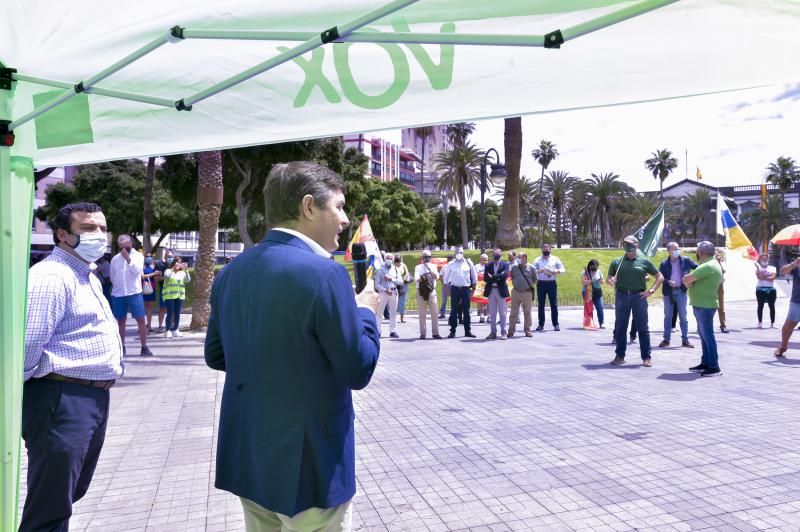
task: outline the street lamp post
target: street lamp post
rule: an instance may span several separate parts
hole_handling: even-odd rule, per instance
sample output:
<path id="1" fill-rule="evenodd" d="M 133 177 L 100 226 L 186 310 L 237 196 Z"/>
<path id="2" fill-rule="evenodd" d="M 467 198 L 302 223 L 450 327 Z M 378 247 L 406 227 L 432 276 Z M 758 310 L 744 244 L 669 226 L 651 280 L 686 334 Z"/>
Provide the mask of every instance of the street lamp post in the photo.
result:
<path id="1" fill-rule="evenodd" d="M 485 253 L 485 197 L 488 159 L 490 152 L 494 152 L 496 161 L 496 164 L 491 164 L 491 173 L 488 177 L 496 184 L 501 184 L 507 176 L 506 168 L 500 161 L 499 154 L 496 149 L 491 148 L 485 153 L 481 167 L 481 178 L 480 189 L 481 187 L 480 217 L 481 254 Z"/>

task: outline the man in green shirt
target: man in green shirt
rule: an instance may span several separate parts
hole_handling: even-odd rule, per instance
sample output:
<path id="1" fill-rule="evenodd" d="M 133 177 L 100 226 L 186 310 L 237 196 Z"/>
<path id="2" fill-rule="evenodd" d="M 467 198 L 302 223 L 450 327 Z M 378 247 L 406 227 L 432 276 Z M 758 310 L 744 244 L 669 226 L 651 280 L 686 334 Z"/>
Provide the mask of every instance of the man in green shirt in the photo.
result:
<path id="1" fill-rule="evenodd" d="M 623 242 L 625 254 L 622 258 L 613 260 L 608 271 L 607 282 L 611 285 L 616 287 L 615 308 L 616 320 L 614 334 L 616 346 L 615 351 L 616 355 L 611 365 L 623 365 L 627 346 L 626 339 L 627 324 L 632 313 L 639 337 L 640 352 L 644 367 L 651 367 L 651 350 L 648 321 L 648 307 L 647 300 L 659 287 L 663 281 L 663 276 L 655 266 L 647 258 L 638 256 L 637 251 L 639 243 L 638 239 L 632 235 L 625 238 Z M 646 289 L 646 274 L 654 275 L 655 283 L 651 289 Z"/>
<path id="2" fill-rule="evenodd" d="M 683 277 L 683 284 L 688 287 L 688 293 L 697 323 L 697 329 L 702 343 L 702 356 L 701 363 L 689 370 L 701 372 L 701 376 L 716 376 L 721 374 L 718 362 L 718 355 L 713 323 L 715 314 L 719 305 L 718 300 L 718 290 L 722 277 L 722 270 L 719 262 L 715 258 L 715 247 L 710 241 L 704 241 L 697 244 L 697 257 L 699 265 L 693 272 Z"/>

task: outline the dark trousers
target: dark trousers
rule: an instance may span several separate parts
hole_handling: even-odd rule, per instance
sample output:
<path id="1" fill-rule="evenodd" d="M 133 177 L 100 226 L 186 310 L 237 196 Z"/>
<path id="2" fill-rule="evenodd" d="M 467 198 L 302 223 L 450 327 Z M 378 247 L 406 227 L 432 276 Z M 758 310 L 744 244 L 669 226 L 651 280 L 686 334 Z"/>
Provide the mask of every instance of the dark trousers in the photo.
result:
<path id="1" fill-rule="evenodd" d="M 537 281 L 538 301 L 538 326 L 544 326 L 545 320 L 545 298 L 549 299 L 551 314 L 551 322 L 553 326 L 559 325 L 558 319 L 557 296 L 557 285 L 556 281 Z"/>
<path id="2" fill-rule="evenodd" d="M 643 360 L 650 359 L 651 351 L 648 321 L 648 307 L 647 300 L 642 297 L 642 293 L 628 293 L 616 291 L 615 311 L 616 317 L 615 328 L 616 356 L 624 359 L 627 345 L 626 331 L 629 318 L 632 315 L 639 338 L 640 355 Z"/>
<path id="3" fill-rule="evenodd" d="M 170 331 L 174 331 L 178 330 L 180 321 L 180 316 L 183 300 L 181 299 L 170 299 L 165 301 L 167 311 L 166 320 L 166 330 Z"/>
<path id="4" fill-rule="evenodd" d="M 451 311 L 449 318 L 449 323 L 451 332 L 455 332 L 458 324 L 459 315 L 462 317 L 465 333 L 469 333 L 471 329 L 471 322 L 469 309 L 470 307 L 470 291 L 469 287 L 450 286 Z"/>
<path id="5" fill-rule="evenodd" d="M 104 442 L 109 408 L 109 391 L 82 385 L 37 379 L 27 381 L 24 386 L 22 421 L 22 433 L 28 455 L 27 486 L 28 490 L 19 530 L 23 532 L 44 531 L 67 532 L 72 511 L 72 505 L 83 497 L 88 489 Z"/>
<path id="6" fill-rule="evenodd" d="M 775 319 L 775 305 L 777 294 L 775 287 L 768 290 L 757 289 L 756 293 L 758 305 L 757 308 L 757 316 L 760 324 L 762 321 L 764 303 L 768 303 L 770 314 L 770 320 L 774 325 Z"/>
<path id="7" fill-rule="evenodd" d="M 603 294 L 602 290 L 593 290 L 592 295 L 592 300 L 594 308 L 597 314 L 598 323 L 601 327 L 604 323 L 604 307 Z"/>

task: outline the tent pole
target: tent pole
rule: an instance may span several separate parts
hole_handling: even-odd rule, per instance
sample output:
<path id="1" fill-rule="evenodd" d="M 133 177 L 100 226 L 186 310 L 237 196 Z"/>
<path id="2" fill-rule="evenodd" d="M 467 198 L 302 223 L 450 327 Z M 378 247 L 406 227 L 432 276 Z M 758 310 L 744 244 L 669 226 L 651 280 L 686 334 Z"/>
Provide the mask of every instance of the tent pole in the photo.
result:
<path id="1" fill-rule="evenodd" d="M 660 8 L 679 1 L 680 0 L 642 0 L 641 2 L 586 22 L 561 30 L 565 42 L 576 38 L 624 21 Z"/>
<path id="2" fill-rule="evenodd" d="M 176 102 L 176 108 L 181 109 L 188 109 L 193 105 L 273 68 L 291 60 L 338 38 L 342 36 L 346 36 L 358 29 L 404 8 L 419 0 L 395 0 L 385 6 L 370 12 L 358 18 L 339 26 L 327 30 L 320 35 L 316 35 L 311 39 L 281 53 L 274 57 L 191 96 L 187 97 Z"/>
<path id="3" fill-rule="evenodd" d="M 27 275 L 30 250 L 34 182 L 33 167 L 30 159 L 11 156 L 11 146 L 0 146 L 0 411 L 2 415 L 0 422 L 0 530 L 17 530 L 18 516 L 21 410 L 22 402 L 25 320 L 26 314 Z M 13 83 L 12 90 L 0 89 L 0 119 L 10 120 L 13 97 Z"/>
<path id="4" fill-rule="evenodd" d="M 167 107 L 174 108 L 174 100 L 130 92 L 103 88 L 94 86 L 85 90 L 86 93 L 139 102 Z M 17 73 L 12 75 L 12 78 L 17 81 L 21 81 L 46 86 L 68 89 L 72 89 L 75 84 L 67 82 L 37 77 Z"/>

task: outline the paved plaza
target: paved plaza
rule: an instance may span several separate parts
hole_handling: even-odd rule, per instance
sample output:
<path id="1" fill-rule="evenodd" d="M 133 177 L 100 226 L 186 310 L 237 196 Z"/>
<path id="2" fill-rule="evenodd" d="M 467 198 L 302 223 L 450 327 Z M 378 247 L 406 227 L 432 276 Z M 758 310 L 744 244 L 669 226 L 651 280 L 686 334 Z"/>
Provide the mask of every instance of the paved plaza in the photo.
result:
<path id="1" fill-rule="evenodd" d="M 355 530 L 488 530 L 800 530 L 800 421 L 800 333 L 782 362 L 772 357 L 780 329 L 756 329 L 755 301 L 728 304 L 729 335 L 718 334 L 723 377 L 702 378 L 686 370 L 700 360 L 699 337 L 690 335 L 697 348 L 653 349 L 653 368 L 641 367 L 637 344 L 630 345 L 625 366 L 612 367 L 611 329 L 589 333 L 580 329 L 581 309 L 562 310 L 560 333 L 549 328 L 531 338 L 485 341 L 489 326 L 477 323 L 473 329 L 479 339 L 464 339 L 461 327 L 455 340 L 419 340 L 415 315 L 398 326 L 399 340 L 384 339 L 378 368 L 367 390 L 355 393 L 358 491 L 355 500 L 354 525 Z M 224 374 L 207 369 L 202 358 L 202 335 L 188 334 L 182 338 L 152 340 L 153 358 L 126 357 L 126 374 L 112 390 L 112 408 L 105 447 L 89 494 L 76 505 L 72 531 L 243 531 L 242 509 L 237 498 L 213 487 L 216 434 Z M 659 304 L 650 307 L 651 336 L 654 347 L 661 341 L 662 309 Z M 778 327 L 787 313 L 788 299 L 778 300 Z M 127 351 L 139 352 L 131 327 Z M 613 310 L 607 310 L 608 327 L 613 326 Z M 673 345 L 680 345 L 680 335 L 673 334 Z"/>

